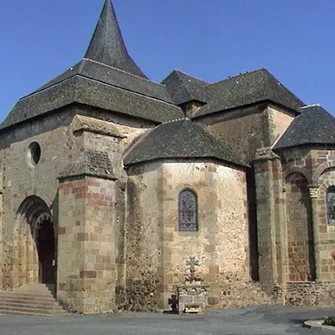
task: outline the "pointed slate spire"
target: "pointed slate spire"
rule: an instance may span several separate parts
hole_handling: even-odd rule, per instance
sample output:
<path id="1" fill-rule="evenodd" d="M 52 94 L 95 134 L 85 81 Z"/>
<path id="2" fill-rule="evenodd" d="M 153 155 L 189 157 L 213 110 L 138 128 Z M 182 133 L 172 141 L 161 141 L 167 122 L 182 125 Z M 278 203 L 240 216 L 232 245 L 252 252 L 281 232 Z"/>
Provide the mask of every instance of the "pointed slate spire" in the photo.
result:
<path id="1" fill-rule="evenodd" d="M 85 58 L 101 63 L 105 64 L 118 69 L 135 75 L 143 78 L 147 78 L 129 55 L 125 46 L 115 12 L 110 0 L 106 0 L 89 46 L 84 57 Z"/>

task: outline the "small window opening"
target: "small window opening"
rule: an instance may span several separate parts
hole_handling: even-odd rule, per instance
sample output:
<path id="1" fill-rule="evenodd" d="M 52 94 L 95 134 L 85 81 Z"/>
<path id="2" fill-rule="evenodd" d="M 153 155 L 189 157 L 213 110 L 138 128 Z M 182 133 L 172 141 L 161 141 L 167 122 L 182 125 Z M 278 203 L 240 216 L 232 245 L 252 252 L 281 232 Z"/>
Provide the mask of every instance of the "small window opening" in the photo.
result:
<path id="1" fill-rule="evenodd" d="M 41 156 L 41 149 L 40 145 L 36 142 L 34 142 L 29 145 L 27 156 L 27 160 L 30 165 L 34 166 L 38 164 L 40 160 Z"/>

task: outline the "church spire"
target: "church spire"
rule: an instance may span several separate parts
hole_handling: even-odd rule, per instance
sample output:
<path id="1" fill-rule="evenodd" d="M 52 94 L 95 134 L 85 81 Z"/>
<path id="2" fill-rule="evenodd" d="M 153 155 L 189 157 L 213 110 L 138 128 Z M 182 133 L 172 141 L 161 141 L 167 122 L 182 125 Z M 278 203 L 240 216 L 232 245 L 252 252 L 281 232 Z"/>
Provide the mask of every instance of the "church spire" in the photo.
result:
<path id="1" fill-rule="evenodd" d="M 89 46 L 84 57 L 85 58 L 104 64 L 143 78 L 147 78 L 129 55 L 125 46 L 114 9 L 110 0 L 106 0 Z"/>

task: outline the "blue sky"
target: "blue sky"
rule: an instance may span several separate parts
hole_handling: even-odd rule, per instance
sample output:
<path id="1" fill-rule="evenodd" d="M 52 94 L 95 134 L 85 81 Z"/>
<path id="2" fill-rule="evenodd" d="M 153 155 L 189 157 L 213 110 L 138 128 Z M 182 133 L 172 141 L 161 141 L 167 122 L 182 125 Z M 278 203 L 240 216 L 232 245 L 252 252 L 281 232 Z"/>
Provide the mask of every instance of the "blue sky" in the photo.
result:
<path id="1" fill-rule="evenodd" d="M 268 69 L 278 80 L 307 104 L 319 103 L 335 116 L 334 96 L 335 78 L 335 1 L 331 0 L 134 0 L 113 0 L 123 35 L 130 54 L 146 75 L 153 80 L 160 82 L 175 68 L 209 82 L 215 82 L 230 76 L 264 67 Z M 0 122 L 4 119 L 19 98 L 31 92 L 79 61 L 85 52 L 93 32 L 103 4 L 103 0 L 36 0 L 22 1 L 2 0 L 0 15 L 1 28 L 0 41 Z"/>

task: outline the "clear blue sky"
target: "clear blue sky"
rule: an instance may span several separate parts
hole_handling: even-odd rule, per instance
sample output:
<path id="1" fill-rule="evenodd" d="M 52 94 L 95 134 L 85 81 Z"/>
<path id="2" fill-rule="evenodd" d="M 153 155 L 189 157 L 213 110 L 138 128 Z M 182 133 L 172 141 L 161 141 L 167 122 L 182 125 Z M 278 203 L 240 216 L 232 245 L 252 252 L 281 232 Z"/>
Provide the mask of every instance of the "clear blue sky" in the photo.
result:
<path id="1" fill-rule="evenodd" d="M 283 84 L 307 104 L 319 103 L 334 115 L 335 61 L 335 1 L 330 0 L 145 0 L 113 0 L 123 35 L 130 54 L 146 75 L 153 80 L 160 82 L 175 68 L 209 82 L 214 82 L 240 73 L 265 67 Z M 19 98 L 31 92 L 79 61 L 85 52 L 93 32 L 103 4 L 103 0 L 34 0 L 24 1 L 2 0 L 0 15 L 1 28 L 0 41 L 0 122 L 6 116 Z"/>

